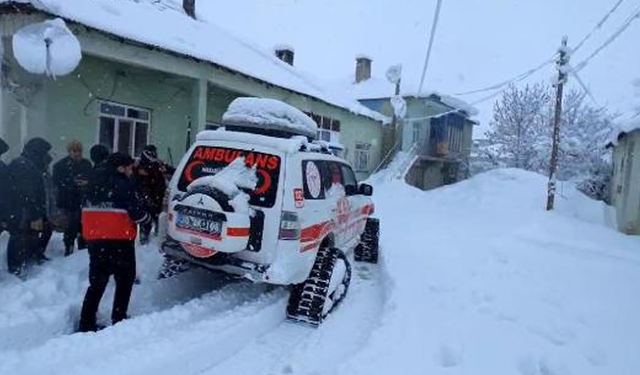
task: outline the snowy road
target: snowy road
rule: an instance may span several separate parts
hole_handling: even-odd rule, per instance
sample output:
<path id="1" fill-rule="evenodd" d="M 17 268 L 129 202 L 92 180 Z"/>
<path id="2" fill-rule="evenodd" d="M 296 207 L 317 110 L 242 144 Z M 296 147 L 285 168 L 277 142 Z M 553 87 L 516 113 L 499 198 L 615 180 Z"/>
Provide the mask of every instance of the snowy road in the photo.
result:
<path id="1" fill-rule="evenodd" d="M 606 208 L 565 187 L 556 212 L 543 211 L 545 178 L 517 170 L 493 171 L 463 183 L 424 193 L 397 182 L 379 185 L 376 194 L 376 210 L 382 221 L 383 264 L 376 266 L 356 264 L 352 285 L 346 300 L 320 328 L 314 329 L 284 321 L 287 289 L 225 281 L 203 271 L 190 272 L 162 282 L 153 278 L 161 260 L 152 247 L 138 250 L 141 284 L 135 288 L 131 311 L 132 319 L 94 334 L 72 334 L 86 284 L 87 260 L 83 252 L 68 258 L 59 257 L 60 247 L 49 250 L 55 259 L 44 267 L 38 267 L 29 281 L 21 282 L 0 271 L 0 374 L 350 374 L 504 374 L 531 375 L 640 374 L 640 319 L 640 239 L 619 234 L 606 226 Z M 113 291 L 109 289 L 101 309 L 102 319 L 107 319 Z"/>
<path id="2" fill-rule="evenodd" d="M 297 368 L 314 368 L 325 370 L 340 363 L 363 345 L 380 320 L 383 298 L 377 266 L 356 265 L 348 301 L 319 329 L 285 322 L 284 315 L 288 294 L 285 288 L 251 284 L 245 281 L 221 280 L 220 276 L 197 270 L 167 280 L 157 281 L 154 277 L 161 260 L 150 246 L 139 251 L 141 284 L 136 287 L 130 313 L 134 318 L 96 334 L 71 334 L 76 324 L 81 301 L 86 285 L 86 255 L 83 251 L 66 260 L 57 256 L 62 250 L 55 247 L 48 252 L 56 260 L 45 266 L 36 268 L 30 280 L 24 283 L 5 275 L 0 290 L 0 300 L 7 301 L 0 316 L 0 374 L 82 374 L 98 372 L 108 374 L 124 372 L 128 374 L 166 373 L 197 374 L 210 370 L 215 373 L 254 374 L 256 358 L 264 369 L 271 368 L 276 373 Z M 106 294 L 101 307 L 101 319 L 107 323 L 113 292 L 111 287 Z M 341 342 L 328 349 L 326 343 Z"/>

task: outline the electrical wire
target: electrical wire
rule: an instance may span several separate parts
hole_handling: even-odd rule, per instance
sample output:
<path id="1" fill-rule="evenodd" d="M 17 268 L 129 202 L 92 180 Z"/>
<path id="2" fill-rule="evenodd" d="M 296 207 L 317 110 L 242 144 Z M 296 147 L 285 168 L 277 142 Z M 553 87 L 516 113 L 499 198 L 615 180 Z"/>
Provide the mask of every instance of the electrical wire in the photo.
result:
<path id="1" fill-rule="evenodd" d="M 576 64 L 575 71 L 576 73 L 580 71 L 586 67 L 590 61 L 594 58 L 613 42 L 622 34 L 627 30 L 632 23 L 640 17 L 640 7 L 638 7 L 631 16 L 630 15 L 627 19 L 618 30 L 611 35 L 608 39 L 597 48 L 585 59 L 577 65 Z"/>
<path id="2" fill-rule="evenodd" d="M 430 37 L 424 64 L 418 92 L 418 96 L 420 96 L 422 92 L 427 70 L 429 63 L 433 45 L 441 8 L 442 0 L 437 0 L 437 4 L 435 9 L 434 18 L 432 25 Z"/>
<path id="3" fill-rule="evenodd" d="M 486 87 L 465 92 L 455 93 L 455 95 L 461 96 L 465 95 L 469 95 L 483 92 L 492 91 L 500 89 L 513 83 L 519 82 L 527 78 L 535 73 L 539 71 L 548 65 L 554 63 L 557 58 L 554 56 L 535 67 L 502 82 Z"/>
<path id="4" fill-rule="evenodd" d="M 554 56 L 535 67 L 531 69 L 504 81 L 487 87 L 469 91 L 454 94 L 461 96 L 496 90 L 508 85 L 522 81 L 550 64 L 555 62 L 557 56 Z M 593 35 L 596 31 L 602 28 L 602 27 L 616 10 L 620 7 L 624 0 L 618 0 L 614 6 L 603 17 L 596 25 L 578 44 L 572 51 L 573 53 L 582 47 Z"/>
<path id="5" fill-rule="evenodd" d="M 456 113 L 460 113 L 464 111 L 463 109 L 455 109 L 438 114 L 422 117 L 410 118 L 406 118 L 402 120 L 405 122 L 412 122 L 425 120 L 429 119 L 438 118 L 451 114 Z M 487 96 L 477 100 L 470 103 L 473 106 L 479 104 L 481 104 L 485 102 L 493 99 L 502 93 L 505 90 L 503 89 Z"/>
<path id="6" fill-rule="evenodd" d="M 582 89 L 599 108 L 601 106 L 600 105 L 595 97 L 587 86 L 576 71 L 569 65 L 570 70 L 570 74 L 573 75 L 573 76 L 581 87 Z"/>
<path id="7" fill-rule="evenodd" d="M 582 47 L 586 41 L 591 38 L 596 31 L 602 28 L 602 27 L 607 21 L 613 13 L 617 10 L 624 0 L 618 0 L 616 4 L 613 7 L 596 25 L 576 46 L 571 53 L 574 53 Z"/>

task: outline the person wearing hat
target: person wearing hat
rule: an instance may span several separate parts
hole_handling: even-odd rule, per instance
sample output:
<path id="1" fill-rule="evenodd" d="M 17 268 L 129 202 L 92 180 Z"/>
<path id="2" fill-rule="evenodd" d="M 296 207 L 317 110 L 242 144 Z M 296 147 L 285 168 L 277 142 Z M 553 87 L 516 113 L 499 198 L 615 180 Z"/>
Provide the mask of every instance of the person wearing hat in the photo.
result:
<path id="1" fill-rule="evenodd" d="M 82 143 L 76 140 L 72 140 L 67 147 L 68 156 L 55 163 L 53 167 L 53 181 L 57 189 L 57 206 L 63 213 L 67 223 L 64 233 L 65 255 L 68 256 L 73 252 L 76 239 L 78 239 L 78 249 L 84 248 L 84 242 L 81 235 L 81 210 L 87 187 L 92 170 L 91 162 L 83 157 L 83 147 Z"/>
<path id="2" fill-rule="evenodd" d="M 82 213 L 83 227 L 83 235 L 88 245 L 90 261 L 89 270 L 89 285 L 83 303 L 79 327 L 80 332 L 89 332 L 98 330 L 96 315 L 102 297 L 111 275 L 114 276 L 116 287 L 112 312 L 112 323 L 115 324 L 127 318 L 127 312 L 132 289 L 136 275 L 135 246 L 138 225 L 145 225 L 150 219 L 139 197 L 133 176 L 133 168 L 134 160 L 128 155 L 121 153 L 114 153 L 108 157 L 106 163 L 100 164 L 92 176 L 86 203 Z"/>
<path id="3" fill-rule="evenodd" d="M 140 242 L 144 244 L 148 243 L 150 234 L 154 223 L 157 229 L 158 218 L 162 210 L 163 202 L 167 186 L 165 176 L 164 163 L 158 159 L 157 150 L 154 145 L 147 145 L 144 149 L 134 169 L 134 175 L 139 187 L 141 196 L 144 201 L 151 218 L 148 225 L 141 226 L 140 231 Z"/>
<path id="4" fill-rule="evenodd" d="M 0 183 L 0 234 L 7 229 L 7 220 L 9 217 L 9 193 L 8 184 L 4 183 Z M 0 181 L 6 182 L 8 177 L 8 171 L 7 166 L 0 158 Z M 8 151 L 9 147 L 5 141 L 0 137 L 0 157 Z"/>
<path id="5" fill-rule="evenodd" d="M 102 144 L 97 144 L 92 146 L 90 150 L 90 158 L 94 168 L 106 161 L 110 154 L 109 148 Z"/>
<path id="6" fill-rule="evenodd" d="M 41 262 L 45 260 L 44 253 L 51 233 L 48 227 L 48 215 L 52 207 L 48 168 L 52 158 L 50 154 L 51 144 L 44 139 L 36 137 L 26 143 L 20 156 L 11 161 L 7 169 L 7 184 L 9 191 L 9 217 L 8 222 L 10 237 L 7 250 L 8 271 L 23 278 L 29 266 L 34 262 Z"/>

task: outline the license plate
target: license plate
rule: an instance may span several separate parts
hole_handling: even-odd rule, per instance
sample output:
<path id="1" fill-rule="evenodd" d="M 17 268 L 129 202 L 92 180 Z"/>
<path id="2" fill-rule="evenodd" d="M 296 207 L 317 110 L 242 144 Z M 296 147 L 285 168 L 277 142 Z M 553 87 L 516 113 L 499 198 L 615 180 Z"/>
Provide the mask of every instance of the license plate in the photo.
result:
<path id="1" fill-rule="evenodd" d="M 203 218 L 182 214 L 178 214 L 176 220 L 176 226 L 180 228 L 203 233 L 214 235 L 220 234 L 221 232 L 222 223 L 219 221 Z"/>

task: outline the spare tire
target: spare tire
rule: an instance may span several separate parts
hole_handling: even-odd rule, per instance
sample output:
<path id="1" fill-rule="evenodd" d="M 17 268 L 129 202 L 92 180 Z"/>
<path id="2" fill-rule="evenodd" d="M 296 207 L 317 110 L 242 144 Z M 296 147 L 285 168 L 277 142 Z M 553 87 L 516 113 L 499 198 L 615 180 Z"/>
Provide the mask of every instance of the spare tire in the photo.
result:
<path id="1" fill-rule="evenodd" d="M 228 196 L 217 188 L 209 186 L 197 186 L 193 188 L 183 196 L 182 195 L 181 201 L 182 201 L 189 197 L 194 195 L 199 194 L 205 195 L 213 199 L 220 205 L 221 209 L 225 212 L 235 212 L 234 208 L 230 205 Z"/>

